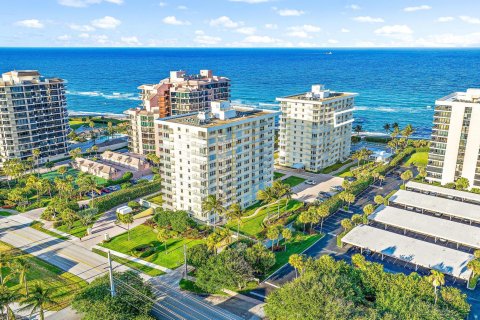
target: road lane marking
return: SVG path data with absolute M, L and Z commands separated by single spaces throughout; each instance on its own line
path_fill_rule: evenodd
M 280 288 L 280 287 L 267 281 L 265 281 L 265 284 L 269 285 L 276 288 Z

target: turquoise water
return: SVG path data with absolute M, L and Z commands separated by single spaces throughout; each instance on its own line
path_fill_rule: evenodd
M 417 135 L 428 137 L 431 125 L 434 101 L 454 91 L 464 90 L 469 87 L 480 87 L 480 49 L 331 49 L 327 50 L 309 49 L 128 49 L 124 48 L 110 49 L 53 49 L 1 48 L 0 53 L 0 71 L 4 72 L 13 69 L 37 69 L 45 75 L 62 77 L 68 81 L 68 105 L 70 111 L 117 113 L 137 105 L 138 86 L 144 83 L 155 83 L 168 76 L 169 71 L 181 69 L 194 73 L 201 69 L 213 69 L 215 74 L 224 75 L 232 79 L 232 99 L 236 102 L 246 103 L 268 108 L 276 108 L 275 97 L 307 91 L 313 83 L 321 83 L 333 90 L 358 92 L 356 118 L 366 131 L 383 131 L 382 127 L 387 122 L 397 122 L 403 125 L 410 123 L 417 129 Z M 333 55 L 325 55 L 325 51 L 332 51 Z

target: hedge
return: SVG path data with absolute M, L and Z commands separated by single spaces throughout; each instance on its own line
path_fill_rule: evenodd
M 94 199 L 93 204 L 90 200 L 90 206 L 98 208 L 100 212 L 104 212 L 110 209 L 123 203 L 126 203 L 130 201 L 159 191 L 160 189 L 160 181 L 151 182 L 120 190 L 96 199 Z

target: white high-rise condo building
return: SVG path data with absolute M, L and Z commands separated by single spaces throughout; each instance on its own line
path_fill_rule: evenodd
M 70 130 L 67 111 L 64 80 L 57 78 L 46 78 L 40 75 L 38 71 L 24 70 L 26 71 L 14 71 L 3 73 L 0 83 L 0 165 L 8 159 L 16 158 L 25 160 L 32 156 L 33 150 L 40 149 L 38 164 L 68 156 L 67 134 Z
M 480 89 L 469 89 L 465 92 L 456 92 L 440 99 L 435 102 L 435 107 L 432 133 L 428 163 L 427 168 L 427 180 L 439 182 L 443 185 L 454 181 L 461 177 L 467 178 L 471 187 L 480 187 Z
M 325 89 L 323 85 L 313 85 L 311 92 L 294 95 L 276 99 L 281 103 L 280 129 L 279 138 L 279 165 L 300 168 L 310 171 L 316 172 L 339 161 L 347 159 L 350 154 L 354 104 L 354 98 L 358 94 L 346 92 L 336 92 Z
M 227 206 L 237 202 L 244 208 L 256 202 L 256 193 L 273 182 L 273 158 L 275 117 L 279 112 L 252 108 L 231 106 L 228 101 L 216 101 L 211 103 L 211 112 L 199 112 L 155 119 L 159 132 L 159 147 L 161 162 L 161 173 L 162 182 L 161 189 L 164 209 L 185 210 L 198 219 L 214 222 L 212 213 L 202 211 L 202 201 L 209 195 L 216 195 Z
M 141 107 L 129 109 L 125 113 L 129 116 L 131 127 L 130 144 L 130 148 L 133 152 L 141 154 L 158 153 L 156 142 L 156 130 L 153 119 L 167 117 L 169 116 L 209 110 L 211 101 L 220 100 L 230 100 L 230 80 L 225 77 L 213 75 L 212 70 L 200 70 L 199 74 L 191 75 L 187 75 L 185 71 L 170 71 L 170 77 L 162 80 L 157 84 L 146 84 L 139 87 L 140 91 Z

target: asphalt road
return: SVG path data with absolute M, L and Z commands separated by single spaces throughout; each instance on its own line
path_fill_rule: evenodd
M 15 215 L 7 217 L 0 216 L 0 240 L 48 262 L 89 282 L 107 273 L 107 262 L 105 258 L 77 244 L 73 241 L 64 241 L 29 227 L 32 220 L 20 215 Z M 186 293 L 155 280 L 145 275 L 144 278 L 152 281 L 157 298 L 152 313 L 159 319 L 176 319 L 199 320 L 208 319 L 231 320 L 242 319 L 227 311 L 203 301 Z M 116 271 L 124 271 L 129 269 L 113 261 L 113 266 Z M 116 285 L 128 288 L 128 284 L 119 283 Z

